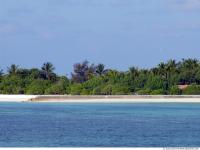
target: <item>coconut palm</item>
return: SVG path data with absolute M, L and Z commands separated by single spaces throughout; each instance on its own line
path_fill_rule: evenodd
M 96 73 L 100 76 L 105 73 L 105 68 L 104 64 L 98 64 L 96 67 Z
M 9 76 L 10 75 L 16 75 L 19 69 L 19 66 L 18 66 L 14 64 L 12 64 L 8 69 Z
M 130 66 L 129 71 L 132 77 L 137 77 L 139 75 L 139 71 L 138 68 L 134 67 L 131 67 Z
M 4 74 L 2 69 L 0 69 L 0 79 L 3 75 Z
M 41 69 L 42 69 L 42 74 L 43 74 L 45 79 L 50 80 L 52 80 L 55 75 L 55 73 L 53 72 L 55 69 L 55 68 L 52 63 L 48 62 L 46 63 L 44 63 Z

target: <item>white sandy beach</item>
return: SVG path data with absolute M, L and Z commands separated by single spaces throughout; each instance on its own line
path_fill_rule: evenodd
M 148 96 L 150 95 L 142 96 L 133 96 L 135 95 L 129 96 L 85 96 L 81 96 L 61 95 L 45 95 L 41 96 L 37 95 L 0 95 L 0 102 L 63 102 L 68 103 L 66 102 L 73 103 L 71 102 L 84 103 L 125 103 L 123 102 L 130 103 L 168 103 L 172 102 L 179 103 L 200 103 L 200 96 L 196 95 L 190 96 L 165 96 L 161 95 L 157 96 Z
M 0 102 L 19 102 L 30 101 L 28 100 L 38 97 L 35 95 L 0 95 Z

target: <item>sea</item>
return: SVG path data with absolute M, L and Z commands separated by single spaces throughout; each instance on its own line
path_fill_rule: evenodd
M 200 147 L 200 104 L 196 103 L 30 103 L 26 102 L 18 103 L 12 103 L 0 102 L 0 147 Z

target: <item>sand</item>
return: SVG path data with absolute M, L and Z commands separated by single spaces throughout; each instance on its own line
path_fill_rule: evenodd
M 0 102 L 51 102 L 80 103 L 200 103 L 200 95 L 184 96 L 170 96 L 172 95 L 165 96 L 161 95 L 157 96 L 152 96 L 148 95 L 142 96 L 131 95 L 127 96 L 122 95 L 114 96 L 81 96 L 61 95 L 42 95 L 44 96 L 36 95 L 0 95 Z
M 37 97 L 38 96 L 32 95 L 0 95 L 0 102 L 19 102 L 30 101 L 28 100 L 33 99 Z

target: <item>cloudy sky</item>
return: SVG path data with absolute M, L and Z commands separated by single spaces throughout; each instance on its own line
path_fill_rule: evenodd
M 50 61 L 55 65 L 57 73 L 64 74 L 71 72 L 73 64 L 87 59 L 91 62 L 98 63 L 102 61 L 107 67 L 122 70 L 127 70 L 129 66 L 148 67 L 152 67 L 161 61 L 165 61 L 169 59 L 194 58 L 200 58 L 200 0 L 0 0 L 0 67 L 4 69 L 12 63 L 18 64 L 22 67 L 40 67 L 43 62 Z

